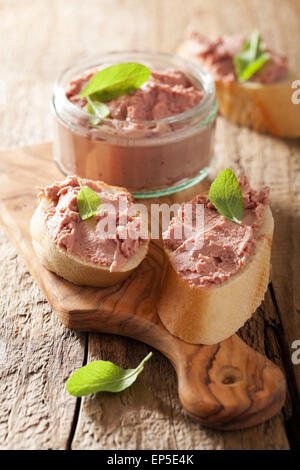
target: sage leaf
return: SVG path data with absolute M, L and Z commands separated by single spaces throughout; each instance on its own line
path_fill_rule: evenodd
M 110 111 L 108 106 L 103 103 L 99 101 L 94 101 L 89 97 L 87 97 L 88 104 L 87 107 L 87 112 L 94 115 L 98 117 L 90 119 L 91 124 L 95 126 L 99 124 L 101 120 L 105 118 L 109 115 Z
M 258 31 L 254 31 L 248 40 L 245 41 L 242 48 L 242 51 L 234 57 L 234 63 L 238 79 L 242 82 L 249 80 L 269 59 L 269 54 L 262 49 L 261 38 Z
M 124 390 L 133 384 L 143 369 L 145 362 L 149 360 L 152 355 L 151 351 L 143 360 L 136 369 L 124 369 L 116 365 L 109 361 L 105 361 L 101 360 L 92 362 L 84 366 L 73 373 L 67 382 L 67 389 L 70 394 L 77 397 L 85 396 L 94 393 L 103 391 L 116 393 Z
M 142 64 L 136 63 L 120 63 L 108 67 L 101 70 L 95 74 L 81 92 L 81 96 L 84 97 L 90 96 L 94 100 L 103 102 L 104 101 L 108 101 L 130 93 L 138 89 L 143 83 L 147 81 L 151 73 L 148 67 Z
M 83 221 L 89 218 L 98 214 L 101 210 L 102 203 L 101 199 L 97 193 L 89 187 L 82 185 L 79 179 L 78 180 L 80 186 L 80 190 L 77 196 L 77 202 L 80 216 Z
M 239 183 L 233 171 L 229 169 L 225 169 L 219 173 L 217 177 L 210 186 L 209 197 L 210 202 L 214 205 L 218 212 L 230 221 L 241 224 L 241 220 L 244 215 L 244 200 Z

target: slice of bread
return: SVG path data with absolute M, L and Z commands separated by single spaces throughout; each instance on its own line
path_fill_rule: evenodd
M 214 287 L 206 288 L 193 285 L 177 273 L 169 261 L 167 267 L 162 290 L 158 305 L 158 312 L 161 320 L 165 327 L 174 335 L 189 343 L 202 344 L 215 344 L 233 335 L 251 316 L 261 303 L 268 286 L 270 273 L 270 257 L 274 224 L 270 206 L 265 206 L 264 222 L 257 235 L 256 248 L 246 264 L 234 275 L 229 279 Z M 166 256 L 170 257 L 170 250 L 165 248 Z
M 86 261 L 75 255 L 69 253 L 64 249 L 60 248 L 51 238 L 46 227 L 44 215 L 49 207 L 50 201 L 43 195 L 41 195 L 39 204 L 32 217 L 31 222 L 30 229 L 34 250 L 40 261 L 46 268 L 74 284 L 81 285 L 103 287 L 114 285 L 125 280 L 132 272 L 143 260 L 146 256 L 148 250 L 149 242 L 142 243 L 136 253 L 125 262 L 119 271 L 110 272 L 109 266 L 96 264 Z M 115 193 L 121 191 L 124 193 L 125 189 L 111 186 L 98 182 L 102 189 L 108 192 Z
M 292 101 L 292 95 L 295 90 L 291 87 L 293 82 L 298 77 L 290 71 L 286 79 L 270 84 L 262 84 L 249 81 L 244 83 L 236 82 L 231 83 L 220 80 L 215 81 L 217 99 L 220 113 L 227 118 L 238 124 L 249 127 L 261 132 L 268 132 L 274 136 L 287 137 L 300 137 L 300 104 L 294 104 Z M 200 65 L 202 60 L 197 56 L 192 40 L 185 40 L 178 49 L 178 54 Z

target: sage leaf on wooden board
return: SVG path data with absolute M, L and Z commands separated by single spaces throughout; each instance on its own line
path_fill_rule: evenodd
M 151 73 L 149 68 L 142 64 L 136 63 L 120 63 L 104 68 L 95 74 L 81 92 L 81 96 L 84 97 L 90 96 L 93 100 L 100 101 L 108 101 L 130 93 L 136 90 L 149 79 Z
M 219 173 L 217 177 L 210 186 L 209 197 L 210 202 L 214 205 L 218 212 L 229 220 L 233 222 L 241 224 L 241 220 L 244 215 L 244 200 L 239 183 L 233 171 L 229 169 L 225 169 Z
M 149 360 L 152 355 L 151 351 L 135 369 L 124 369 L 116 365 L 109 361 L 105 361 L 101 360 L 92 362 L 84 366 L 73 373 L 67 382 L 67 389 L 70 394 L 74 396 L 79 397 L 103 391 L 116 393 L 124 390 L 133 384 L 143 369 L 145 362 Z
M 78 181 L 80 186 L 80 190 L 77 196 L 77 202 L 80 216 L 83 221 L 89 218 L 98 214 L 101 210 L 102 202 L 100 196 L 93 190 L 90 187 L 82 185 L 78 177 Z

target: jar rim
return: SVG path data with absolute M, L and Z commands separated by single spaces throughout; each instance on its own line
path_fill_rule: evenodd
M 204 96 L 198 104 L 190 109 L 181 113 L 164 118 L 155 120 L 138 121 L 130 120 L 120 120 L 113 118 L 107 118 L 101 119 L 101 124 L 107 124 L 113 122 L 117 124 L 124 125 L 124 121 L 128 124 L 154 126 L 160 124 L 174 124 L 192 118 L 196 115 L 203 114 L 209 110 L 213 106 L 215 99 L 215 86 L 213 78 L 208 72 L 198 65 L 188 60 L 178 56 L 164 52 L 159 52 L 143 50 L 126 50 L 122 51 L 114 51 L 99 55 L 90 56 L 82 60 L 77 61 L 63 70 L 58 77 L 54 84 L 53 101 L 53 105 L 58 98 L 67 111 L 75 117 L 87 119 L 96 117 L 83 110 L 70 101 L 67 97 L 65 87 L 61 84 L 66 75 L 76 68 L 86 66 L 86 70 L 88 70 L 110 61 L 119 56 L 127 57 L 128 61 L 128 55 L 134 55 L 142 61 L 146 59 L 159 59 L 178 63 L 178 69 L 184 72 L 184 69 L 188 67 L 194 74 L 192 78 L 198 79 L 204 92 Z M 166 64 L 167 69 L 169 64 Z

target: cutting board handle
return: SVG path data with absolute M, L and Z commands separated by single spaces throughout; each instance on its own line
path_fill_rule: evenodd
M 183 406 L 189 415 L 204 425 L 215 429 L 226 430 L 234 430 L 247 428 L 263 422 L 267 420 L 280 411 L 285 401 L 286 389 L 285 378 L 279 367 L 244 343 L 236 334 L 216 345 L 199 345 L 187 343 L 169 333 L 162 324 L 155 311 L 141 317 L 118 310 L 111 314 L 111 307 L 106 310 L 97 310 L 84 312 L 64 312 L 56 310 L 61 320 L 67 327 L 78 329 L 81 325 L 85 325 L 84 329 L 117 334 L 134 338 L 147 344 L 162 352 L 172 363 L 177 373 L 178 379 L 178 393 Z
M 191 345 L 180 340 L 176 341 L 172 340 L 171 354 L 170 358 L 177 372 L 179 397 L 187 413 L 204 425 L 223 430 L 230 430 L 247 428 L 265 421 L 281 410 L 285 400 L 286 386 L 284 376 L 279 368 L 265 357 L 245 344 L 237 335 L 233 336 L 219 344 L 210 346 L 202 345 Z

